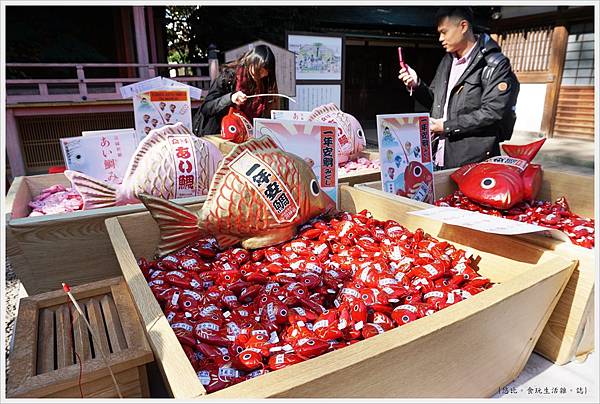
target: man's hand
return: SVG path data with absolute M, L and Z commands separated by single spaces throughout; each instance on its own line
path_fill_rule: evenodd
M 444 121 L 441 119 L 430 118 L 430 131 L 434 134 L 440 134 L 444 132 Z
M 408 69 L 408 71 L 404 68 L 400 69 L 398 78 L 404 83 L 407 88 L 408 89 L 413 90 L 417 87 L 418 77 L 416 73 L 410 66 L 406 65 Z
M 239 91 L 231 95 L 231 101 L 238 106 L 243 104 L 246 101 L 247 97 L 245 93 L 241 91 Z

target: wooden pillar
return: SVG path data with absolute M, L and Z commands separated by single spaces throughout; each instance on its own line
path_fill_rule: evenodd
M 136 48 L 138 63 L 147 65 L 149 63 L 148 42 L 144 6 L 134 6 L 133 8 L 134 27 Z M 149 72 L 147 67 L 140 67 L 139 72 L 140 78 L 144 79 L 149 78 Z
M 541 132 L 548 137 L 552 137 L 553 133 L 559 93 L 561 84 L 568 38 L 568 32 L 566 26 L 555 26 L 552 35 L 549 59 L 549 71 L 554 77 L 553 82 L 547 84 L 541 128 Z
M 6 151 L 11 169 L 12 178 L 26 175 L 26 170 L 22 152 L 20 137 L 17 123 L 12 108 L 6 108 Z
M 148 28 L 148 38 L 150 46 L 150 63 L 158 63 L 157 47 L 157 43 L 155 23 L 153 8 L 154 7 L 150 6 L 146 8 L 146 12 Z
M 209 71 L 209 75 L 211 83 L 217 78 L 219 71 L 218 53 L 219 51 L 216 45 L 210 44 L 208 47 L 208 57 Z

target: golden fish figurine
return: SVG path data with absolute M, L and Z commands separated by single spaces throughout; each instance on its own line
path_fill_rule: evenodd
M 160 257 L 179 249 L 201 237 L 214 236 L 221 248 L 227 248 L 240 242 L 245 249 L 256 249 L 280 243 L 295 237 L 297 226 L 319 215 L 335 209 L 335 202 L 320 188 L 316 176 L 306 162 L 299 157 L 284 151 L 267 135 L 257 139 L 252 139 L 237 146 L 225 157 L 214 176 L 206 202 L 197 214 L 181 206 L 163 199 L 147 195 L 139 195 L 141 200 L 159 225 L 161 237 L 157 252 Z
M 167 125 L 152 131 L 141 141 L 130 161 L 122 184 L 116 187 L 103 181 L 75 171 L 66 170 L 65 174 L 75 188 L 82 196 L 85 209 L 91 209 L 139 203 L 138 194 L 147 193 L 169 199 L 207 195 L 210 182 L 222 158 L 220 151 L 209 141 L 196 137 L 181 123 Z

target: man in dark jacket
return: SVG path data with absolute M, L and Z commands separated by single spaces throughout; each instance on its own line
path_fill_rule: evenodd
M 515 118 L 514 107 L 519 84 L 511 69 L 510 62 L 501 52 L 497 43 L 486 34 L 476 36 L 473 32 L 473 13 L 469 7 L 444 7 L 439 10 L 436 18 L 440 41 L 448 53 L 444 57 L 440 63 L 434 78 L 429 86 L 422 82 L 411 68 L 401 69 L 399 77 L 407 87 L 412 89 L 417 100 L 431 111 L 430 129 L 434 140 L 432 148 L 437 169 L 447 169 L 481 161 L 500 154 L 499 142 L 506 138 L 507 127 L 511 133 Z

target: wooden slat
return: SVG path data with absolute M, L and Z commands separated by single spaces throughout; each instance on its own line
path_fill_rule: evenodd
M 75 352 L 80 356 L 75 358 L 76 363 L 85 363 L 92 359 L 92 355 L 90 343 L 90 338 L 88 330 L 84 320 L 73 306 L 72 311 L 74 319 L 73 326 L 73 333 Z M 85 306 L 85 301 L 79 300 L 79 303 L 82 308 Z
M 57 359 L 57 368 L 59 369 L 67 367 L 74 364 L 72 320 L 68 305 L 60 305 L 55 312 L 56 324 L 56 341 L 57 349 L 56 353 Z
M 54 310 L 47 308 L 41 310 L 38 326 L 38 341 L 37 364 L 37 375 L 55 370 L 54 361 L 54 357 L 55 349 L 54 345 L 55 339 L 54 314 Z
M 36 363 L 37 341 L 38 335 L 37 331 L 38 317 L 39 313 L 36 303 L 25 299 L 21 299 L 19 307 L 19 314 L 17 318 L 14 333 L 18 338 L 10 355 L 10 362 L 13 364 L 18 364 L 18 366 L 11 366 L 8 372 L 7 397 L 12 397 L 16 396 L 18 390 L 27 384 L 28 380 L 36 374 Z
M 102 312 L 98 298 L 94 297 L 89 300 L 86 305 L 90 324 L 96 333 L 96 339 L 94 339 L 95 353 L 95 358 L 101 358 L 101 354 L 99 351 L 100 348 L 106 357 L 110 354 L 110 349 L 108 341 L 107 331 L 105 327 Z
M 113 300 L 109 295 L 101 297 L 101 304 L 105 320 L 109 338 L 113 353 L 128 349 L 127 348 L 127 343 L 122 330 L 118 313 Z

